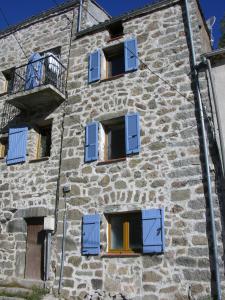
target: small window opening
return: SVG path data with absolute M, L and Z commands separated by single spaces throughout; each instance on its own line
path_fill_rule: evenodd
M 108 29 L 110 36 L 111 39 L 117 38 L 123 35 L 124 31 L 123 33 L 123 27 L 122 22 L 117 22 L 115 23 L 110 25 Z
M 0 139 L 0 157 L 1 159 L 6 157 L 8 150 L 8 137 L 3 137 L 1 138 Z
M 123 118 L 119 118 L 113 119 L 107 122 L 107 124 L 103 124 L 103 128 L 105 133 L 105 144 L 104 151 L 105 155 L 105 160 L 110 160 L 122 158 L 126 157 L 125 152 L 125 127 L 124 116 Z
M 37 154 L 36 158 L 39 159 L 44 157 L 48 157 L 50 156 L 51 146 L 51 125 L 47 125 L 49 126 L 40 127 L 38 130 L 38 134 L 37 149 Z
M 11 68 L 11 69 L 6 70 L 2 72 L 5 78 L 5 86 L 4 90 L 9 94 L 13 92 L 13 84 L 14 80 L 15 68 Z
M 106 77 L 108 78 L 122 74 L 126 73 L 125 72 L 124 50 L 123 44 L 118 45 L 118 46 L 107 49 L 104 50 L 104 52 L 106 60 Z
M 141 252 L 142 244 L 142 237 L 141 214 L 138 212 L 133 212 L 131 213 L 125 213 L 111 214 L 106 216 L 108 223 L 108 251 L 114 253 L 112 252 L 118 253 L 137 252 Z

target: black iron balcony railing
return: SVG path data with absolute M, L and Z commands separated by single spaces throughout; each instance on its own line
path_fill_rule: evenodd
M 65 87 L 66 69 L 56 57 L 52 55 L 50 55 L 21 66 L 16 68 L 15 68 L 8 86 L 8 93 L 13 94 L 24 91 L 28 91 L 34 88 L 50 84 L 57 88 L 61 93 L 65 94 Z

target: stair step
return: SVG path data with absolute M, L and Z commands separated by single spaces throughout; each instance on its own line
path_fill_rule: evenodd
M 27 300 L 25 298 L 15 297 L 4 296 L 0 296 L 0 300 Z
M 32 290 L 26 288 L 18 287 L 0 287 L 0 294 L 4 292 L 6 294 L 10 294 L 8 295 L 12 294 L 13 296 L 17 295 L 15 296 L 23 296 L 21 297 L 27 296 L 31 294 L 32 294 Z
M 39 288 L 43 288 L 44 286 L 44 282 L 40 280 L 32 280 L 28 279 L 14 278 L 11 277 L 10 279 L 0 280 L 0 287 L 12 287 L 21 288 L 32 289 L 34 286 Z

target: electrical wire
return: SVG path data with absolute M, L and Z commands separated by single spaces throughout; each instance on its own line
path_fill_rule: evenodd
M 196 106 L 196 103 L 191 100 L 191 99 L 186 96 L 181 92 L 180 92 L 176 86 L 172 84 L 167 80 L 161 77 L 159 74 L 152 70 L 152 68 L 146 63 L 135 54 L 137 53 L 135 53 L 128 48 L 126 47 L 127 50 L 130 51 L 131 54 L 143 65 L 153 74 L 156 76 L 163 82 L 185 99 L 190 103 Z M 211 121 L 207 113 L 212 113 L 210 112 L 208 112 L 205 106 L 203 104 L 204 112 L 205 110 L 205 114 L 204 118 L 211 124 Z M 93 17 L 99 24 L 103 22 L 101 22 L 95 17 L 83 6 L 82 5 L 82 9 L 83 9 L 92 17 Z M 192 76 L 194 71 L 191 71 L 190 74 L 190 76 Z M 56 0 L 51 0 L 54 1 Z

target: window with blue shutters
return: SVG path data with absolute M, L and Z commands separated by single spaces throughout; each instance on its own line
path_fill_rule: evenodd
M 164 252 L 164 247 L 165 249 L 164 242 L 164 210 L 162 209 L 150 209 L 146 210 L 142 210 L 142 229 L 143 249 L 143 253 L 160 253 Z
M 42 84 L 43 72 L 43 61 L 39 59 L 41 59 L 42 58 L 40 54 L 38 53 L 33 53 L 29 59 L 26 71 L 25 86 L 25 90 L 28 90 L 36 87 L 41 85 Z
M 126 72 L 133 71 L 138 69 L 138 57 L 137 44 L 137 40 L 135 39 L 129 39 L 131 40 L 126 40 L 124 43 L 125 62 L 125 70 Z
M 165 248 L 164 243 L 164 209 L 146 209 L 146 210 L 131 212 L 123 212 L 111 214 L 106 214 L 106 218 L 108 223 L 108 252 L 121 254 L 122 253 L 141 253 L 145 254 L 149 253 L 163 253 Z
M 99 214 L 96 214 L 92 215 L 84 215 L 82 221 L 82 255 L 99 255 L 100 253 L 100 216 Z
M 127 155 L 132 154 L 139 153 L 140 151 L 140 127 L 139 122 L 140 122 L 138 113 L 134 113 L 132 114 L 127 114 L 125 117 L 125 129 L 126 153 Z
M 25 162 L 26 158 L 27 138 L 28 132 L 28 128 L 26 127 L 22 127 L 18 128 L 10 128 L 9 131 L 8 148 L 7 161 L 6 159 L 7 165 L 15 164 L 23 162 Z
M 134 71 L 138 69 L 139 62 L 138 55 L 138 51 L 137 42 L 136 38 L 132 38 L 127 40 L 123 43 L 111 46 L 102 50 L 98 50 L 94 52 L 89 55 L 89 73 L 88 78 L 90 83 L 100 80 L 110 79 L 128 72 Z
M 103 161 L 107 162 L 120 159 L 125 159 L 127 155 L 136 154 L 140 152 L 140 118 L 138 113 L 132 113 L 124 116 L 112 119 L 106 120 L 100 123 L 96 122 L 91 123 L 86 126 L 85 147 L 85 162 L 89 162 L 94 161 L 99 159 Z
M 100 80 L 101 72 L 101 57 L 100 50 L 97 50 L 89 55 L 89 74 L 88 79 L 89 83 L 91 83 Z
M 87 124 L 86 128 L 85 137 L 85 162 L 89 162 L 94 161 L 98 159 L 98 122 L 95 122 Z

